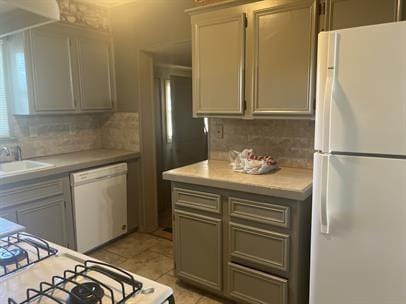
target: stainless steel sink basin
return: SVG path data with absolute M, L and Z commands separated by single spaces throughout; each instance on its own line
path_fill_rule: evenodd
M 35 161 L 27 160 L 23 160 L 21 161 L 17 161 L 2 163 L 0 165 L 0 177 L 9 176 L 11 175 L 22 174 L 22 173 L 36 171 L 51 167 L 55 166 L 54 165 L 46 163 Z

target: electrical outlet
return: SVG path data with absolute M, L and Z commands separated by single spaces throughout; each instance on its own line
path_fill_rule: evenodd
M 219 139 L 223 139 L 224 135 L 223 128 L 223 124 L 216 124 L 215 127 L 214 131 L 215 130 L 216 137 Z

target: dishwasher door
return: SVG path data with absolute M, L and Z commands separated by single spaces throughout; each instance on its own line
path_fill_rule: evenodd
M 71 180 L 73 199 L 76 241 L 77 249 L 81 253 L 87 252 L 127 232 L 127 164 L 123 163 L 117 165 L 109 166 L 71 174 Z

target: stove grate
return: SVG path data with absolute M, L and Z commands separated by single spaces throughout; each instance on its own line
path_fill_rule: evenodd
M 51 283 L 47 282 L 41 282 L 38 289 L 28 289 L 26 293 L 26 299 L 20 303 L 9 297 L 8 304 L 22 304 L 36 303 L 40 303 L 41 296 L 47 298 L 47 300 L 51 300 L 55 303 L 62 304 L 70 303 L 85 304 L 91 303 L 94 304 L 98 303 L 103 304 L 102 300 L 105 289 L 109 295 L 109 300 L 111 304 L 120 304 L 124 303 L 130 298 L 137 294 L 142 289 L 143 284 L 135 279 L 131 274 L 124 270 L 108 264 L 92 260 L 88 260 L 81 264 L 76 265 L 73 270 L 65 270 L 62 276 L 57 275 L 52 277 Z M 75 294 L 69 286 L 82 287 L 93 300 L 92 302 L 87 302 Z M 114 281 L 121 288 L 114 288 L 100 279 L 100 275 L 106 279 Z M 86 286 L 90 282 L 104 289 L 101 295 L 97 291 Z M 59 291 L 67 296 L 68 302 L 62 300 L 60 296 L 55 296 L 55 291 Z M 85 278 L 87 284 L 80 283 L 76 280 Z M 113 290 L 120 290 L 119 295 Z M 95 274 L 98 275 L 97 279 Z
M 0 277 L 10 274 L 30 265 L 41 261 L 51 256 L 55 255 L 58 251 L 50 246 L 46 241 L 38 237 L 22 232 L 0 239 Z

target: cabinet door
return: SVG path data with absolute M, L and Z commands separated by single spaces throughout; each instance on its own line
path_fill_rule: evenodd
M 399 19 L 400 9 L 400 4 L 402 0 L 327 0 L 328 24 L 328 29 L 331 30 L 354 27 L 395 21 Z
M 113 108 L 112 69 L 112 61 L 110 43 L 108 39 L 84 38 L 86 37 L 77 39 L 77 51 L 79 67 L 80 97 L 80 104 L 81 110 L 108 110 Z
M 28 233 L 31 233 L 45 239 L 63 246 L 67 246 L 66 220 L 65 203 L 64 198 L 56 198 L 34 203 L 24 206 L 17 210 L 17 220 L 18 224 L 25 226 Z
M 222 220 L 183 211 L 175 211 L 175 246 L 176 274 L 180 277 L 190 280 L 200 285 L 219 291 L 222 289 L 222 248 L 221 250 L 222 242 Z
M 252 26 L 250 30 L 250 46 L 252 50 L 250 59 L 252 63 L 251 70 L 253 82 L 253 115 L 301 115 L 312 114 L 313 110 L 315 48 L 316 42 L 316 0 L 307 1 L 297 1 L 289 4 L 276 6 L 269 2 L 253 6 L 252 17 Z
M 245 14 L 241 13 L 225 13 L 224 15 L 215 17 L 199 16 L 199 20 L 192 20 L 193 26 L 193 93 L 194 115 L 199 116 L 214 114 L 227 115 L 243 114 L 244 94 L 245 32 Z
M 30 32 L 30 40 L 32 67 L 33 96 L 35 112 L 74 112 L 76 107 L 75 104 L 75 88 L 73 66 L 74 59 L 72 49 L 72 42 L 70 37 L 62 31 L 56 31 L 40 29 L 35 29 Z
M 17 220 L 16 213 L 15 209 L 10 209 L 12 210 L 6 210 L 0 211 L 0 217 L 15 223 L 17 223 Z

